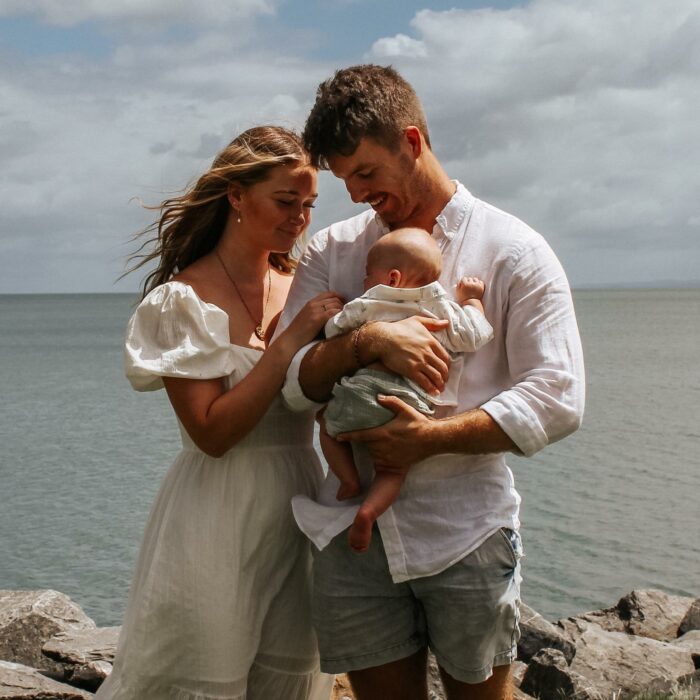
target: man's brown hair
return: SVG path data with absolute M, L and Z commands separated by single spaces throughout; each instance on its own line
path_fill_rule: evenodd
M 365 64 L 339 70 L 329 79 L 319 85 L 316 96 L 316 100 L 307 120 L 302 138 L 315 166 L 321 168 L 328 169 L 328 158 L 333 155 L 349 156 L 355 152 L 362 138 L 367 137 L 392 150 L 397 148 L 403 131 L 409 126 L 416 126 L 424 136 L 426 143 L 430 146 L 427 122 L 420 100 L 411 86 L 395 69 L 371 64 Z

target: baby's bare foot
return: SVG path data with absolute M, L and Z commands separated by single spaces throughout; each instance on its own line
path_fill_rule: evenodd
M 482 299 L 485 291 L 485 283 L 477 277 L 462 277 L 457 285 L 457 299 L 462 306 L 467 301 L 473 299 L 480 300 Z
M 373 512 L 363 504 L 360 508 L 349 530 L 348 537 L 349 543 L 352 550 L 359 553 L 366 552 L 369 548 L 371 540 L 373 526 L 376 518 Z

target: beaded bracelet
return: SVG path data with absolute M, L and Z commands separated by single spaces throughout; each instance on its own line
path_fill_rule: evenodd
M 353 352 L 354 358 L 358 368 L 362 368 L 367 365 L 361 361 L 359 350 L 360 336 L 363 329 L 378 322 L 376 319 L 362 323 L 359 327 L 353 331 L 351 341 L 352 339 Z
M 358 368 L 362 368 L 364 366 L 361 360 L 359 352 L 359 339 L 361 330 L 365 325 L 364 323 L 354 330 L 353 329 L 352 338 L 353 355 Z

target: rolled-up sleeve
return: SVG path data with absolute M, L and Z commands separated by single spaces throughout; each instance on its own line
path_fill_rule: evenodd
M 569 285 L 562 267 L 551 249 L 541 237 L 514 256 L 508 299 L 505 345 L 512 387 L 499 393 L 481 407 L 499 424 L 525 456 L 530 456 L 546 446 L 572 433 L 580 426 L 585 402 L 585 380 L 582 348 Z
M 300 261 L 282 314 L 275 335 L 277 336 L 286 329 L 294 318 L 308 301 L 315 296 L 328 290 L 328 264 L 326 259 L 327 249 L 328 230 L 324 229 L 313 237 Z M 299 372 L 302 361 L 306 354 L 316 343 L 311 343 L 304 346 L 297 352 L 289 366 L 282 391 L 283 400 L 290 410 L 301 411 L 323 407 L 323 405 L 313 401 L 305 395 L 299 382 Z

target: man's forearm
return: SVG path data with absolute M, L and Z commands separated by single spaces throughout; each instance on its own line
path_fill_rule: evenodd
M 353 332 L 345 335 L 335 337 L 316 344 L 305 355 L 301 363 L 299 371 L 299 383 L 305 396 L 313 401 L 321 403 L 329 400 L 333 386 L 341 377 L 355 372 L 358 368 L 353 349 Z
M 432 454 L 451 453 L 476 454 L 485 454 L 512 451 L 519 451 L 516 445 L 489 414 L 481 409 L 475 409 L 447 418 L 429 421 L 425 428 L 426 432 L 425 439 Z

